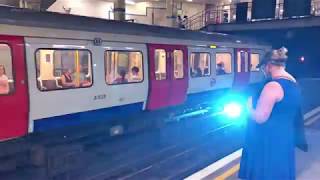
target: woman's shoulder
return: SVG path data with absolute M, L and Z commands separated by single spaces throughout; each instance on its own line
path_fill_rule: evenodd
M 8 80 L 8 77 L 6 75 L 2 75 L 1 77 L 0 75 L 0 80 Z
M 264 86 L 261 94 L 264 96 L 268 97 L 269 98 L 276 98 L 274 99 L 278 102 L 282 100 L 284 95 L 284 90 L 280 83 L 276 81 L 269 81 L 271 82 L 267 82 Z
M 266 82 L 263 88 L 264 89 L 271 89 L 269 90 L 276 89 L 282 89 L 282 87 L 280 83 L 280 82 L 274 80 L 272 81 Z

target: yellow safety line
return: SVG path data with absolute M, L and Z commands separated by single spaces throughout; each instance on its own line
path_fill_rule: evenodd
M 219 176 L 214 179 L 217 180 L 224 180 L 233 175 L 237 172 L 238 172 L 240 168 L 240 164 L 238 162 L 238 164 L 234 166 Z

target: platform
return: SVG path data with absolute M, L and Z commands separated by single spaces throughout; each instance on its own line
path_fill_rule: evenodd
M 319 117 L 320 113 L 318 109 L 316 112 L 309 116 L 307 114 L 307 118 L 305 122 L 306 128 L 306 135 L 307 141 L 309 145 L 309 152 L 304 152 L 297 149 L 296 152 L 296 174 L 297 180 L 315 180 L 319 179 L 320 175 L 320 140 L 320 119 Z M 241 155 L 242 148 L 225 157 L 205 168 L 186 178 L 185 180 L 239 180 L 237 177 Z

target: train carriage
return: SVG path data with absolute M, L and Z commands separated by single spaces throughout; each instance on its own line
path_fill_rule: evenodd
M 28 133 L 52 131 L 56 129 L 74 126 L 87 123 L 104 122 L 122 126 L 126 119 L 144 119 L 154 116 L 158 112 L 165 116 L 183 110 L 187 107 L 195 107 L 213 93 L 219 90 L 243 86 L 259 82 L 262 76 L 256 67 L 265 51 L 270 49 L 270 45 L 248 39 L 217 33 L 199 32 L 115 21 L 45 12 L 36 12 L 20 9 L 0 7 L 0 64 L 5 67 L 9 91 L 1 94 L 0 99 L 1 116 L 0 121 L 0 140 L 2 141 L 27 135 Z

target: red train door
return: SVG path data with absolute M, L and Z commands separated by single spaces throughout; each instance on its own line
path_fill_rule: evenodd
M 236 49 L 235 52 L 235 69 L 234 67 L 235 73 L 234 82 L 233 87 L 237 89 L 245 86 L 248 85 L 248 84 L 250 80 L 250 53 L 249 49 Z
M 0 126 L 0 141 L 17 137 L 22 136 L 26 134 L 28 129 L 28 118 L 29 104 L 27 82 L 26 71 L 24 42 L 23 37 L 11 36 L 4 36 L 0 35 L 0 72 L 0 93 L 0 107 L 1 111 Z
M 178 105 L 185 102 L 188 85 L 187 48 L 184 46 L 172 45 L 148 44 L 149 52 L 149 94 L 147 106 L 147 109 L 152 110 L 170 106 Z

